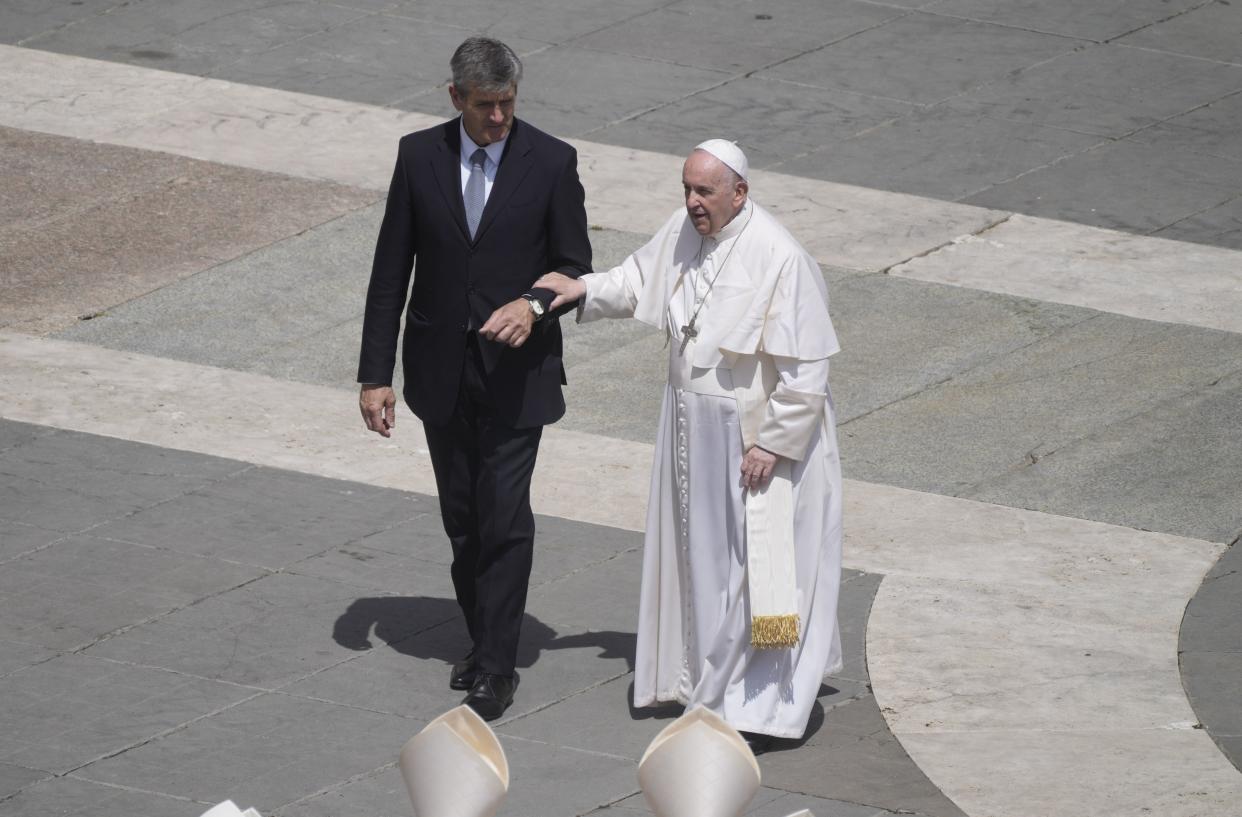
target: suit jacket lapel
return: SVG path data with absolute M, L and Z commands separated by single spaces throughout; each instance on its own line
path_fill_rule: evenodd
M 454 119 L 444 124 L 444 139 L 440 144 L 440 150 L 432 159 L 433 172 L 438 186 L 453 217 L 467 242 L 470 240 L 464 207 L 461 185 L 460 155 L 461 147 L 459 119 Z
M 533 166 L 532 147 L 519 120 L 515 120 L 509 135 L 496 177 L 486 203 L 475 238 L 476 242 L 484 236 L 498 214 L 504 207 L 507 201 L 521 184 Z

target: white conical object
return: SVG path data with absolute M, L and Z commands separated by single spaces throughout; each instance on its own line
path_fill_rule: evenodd
M 249 808 L 243 811 L 231 800 L 226 800 L 214 806 L 200 817 L 262 817 L 256 810 Z
M 509 782 L 509 770 L 502 747 L 490 727 L 469 707 L 462 705 L 438 717 L 407 742 L 400 753 L 399 764 L 414 810 L 415 817 L 493 817 L 506 794 Z
M 814 817 L 813 813 L 808 809 L 804 809 L 786 816 L 788 817 Z
M 686 713 L 660 732 L 648 747 L 639 765 L 638 779 L 649 807 L 657 817 L 740 817 L 760 786 L 760 770 L 754 756 L 739 733 L 708 709 L 698 707 Z

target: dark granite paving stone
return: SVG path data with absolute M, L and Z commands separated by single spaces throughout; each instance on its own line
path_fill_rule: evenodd
M 54 531 L 28 524 L 10 521 L 0 518 L 0 565 L 4 562 L 45 546 L 66 536 L 63 532 Z M 0 505 L 0 515 L 13 510 L 6 506 Z
M 6 800 L 0 800 L 0 817 L 198 817 L 210 806 L 180 798 L 104 785 L 69 776 L 41 781 Z
M 271 568 L 280 568 L 335 547 L 341 547 L 432 511 L 434 507 L 426 497 L 273 469 L 253 468 L 226 480 L 95 529 L 97 535 L 198 555 L 226 559 Z
M 617 610 L 633 609 L 639 594 L 642 556 L 640 551 L 634 550 L 584 571 L 533 588 L 528 596 L 527 611 L 555 629 L 565 626 L 582 627 L 604 630 L 615 626 Z
M 1223 554 L 1194 597 L 1188 603 L 1182 624 L 1179 647 L 1184 653 L 1242 653 L 1242 633 L 1236 625 L 1242 618 L 1242 550 L 1235 544 Z
M 10 0 L 0 6 L 0 41 L 9 44 L 21 44 L 32 38 L 50 33 L 74 23 L 105 13 L 117 5 L 117 0 L 74 0 L 68 3 L 52 3 L 45 0 Z
M 577 39 L 573 44 L 604 51 L 654 59 L 730 73 L 753 71 L 873 27 L 903 14 L 901 10 L 847 0 L 773 0 L 759 6 L 749 0 L 683 0 Z
M 443 86 L 450 78 L 449 59 L 456 47 L 470 32 L 424 20 L 374 13 L 337 26 L 327 32 L 302 38 L 285 46 L 247 56 L 211 71 L 212 77 L 378 105 L 388 104 L 417 92 Z M 536 44 L 515 40 L 509 44 L 518 51 L 528 51 Z M 438 104 L 446 110 L 451 107 L 445 91 Z
M 963 817 L 963 813 L 935 787 L 911 760 L 890 732 L 873 696 L 866 696 L 824 712 L 822 723 L 812 723 L 808 730 L 810 737 L 795 748 L 786 749 L 786 742 L 759 758 L 765 785 L 817 797 L 854 803 L 865 803 L 880 809 L 911 811 L 933 817 Z
M 0 255 L 5 258 L 4 298 L 0 302 L 0 326 L 39 333 L 59 329 L 101 311 L 375 201 L 375 192 L 115 146 L 9 130 L 0 141 L 0 190 L 15 178 L 15 198 L 0 206 L 12 211 L 14 201 L 35 200 L 37 220 L 0 223 Z M 115 172 L 63 173 L 65 166 L 98 165 Z M 60 182 L 33 181 L 55 176 Z
M 967 203 L 1134 232 L 1151 233 L 1242 196 L 1242 162 L 1181 150 L 1174 161 L 1168 161 L 1169 148 L 1124 141 L 1110 142 L 963 198 Z
M 0 803 L 35 782 L 50 776 L 47 772 L 28 768 L 7 763 L 0 763 Z
M 1195 242 L 1236 249 L 1242 249 L 1242 195 L 1228 202 L 1198 213 L 1154 232 L 1153 236 L 1175 240 Z
M 634 793 L 637 789 L 635 762 L 628 759 L 576 751 L 558 746 L 549 746 L 510 738 L 501 740 L 510 764 L 511 785 L 503 807 L 504 814 L 516 817 L 546 817 L 550 814 L 577 815 L 586 814 L 598 807 Z M 549 806 L 554 804 L 555 811 L 550 811 Z
M 1122 46 L 1093 46 L 1067 53 L 1034 67 L 995 78 L 990 84 L 964 96 L 962 102 L 976 104 L 981 112 L 1003 119 L 1062 128 L 1115 138 L 1222 98 L 1242 88 L 1242 67 L 1210 62 L 1199 59 Z
M 687 153 L 695 144 L 722 133 L 732 136 L 746 152 L 751 168 L 765 168 L 845 139 L 918 110 L 915 105 L 832 89 L 825 89 L 767 78 L 746 76 L 593 134 L 593 138 L 640 149 L 664 151 L 681 139 L 681 152 Z M 824 179 L 830 177 L 810 170 L 800 174 Z M 818 167 L 817 161 L 808 161 L 809 168 Z M 776 169 L 787 173 L 787 168 L 778 165 Z
M 1153 24 L 1201 4 L 1204 0 L 1130 0 L 1105 3 L 1081 3 L 1063 0 L 1011 0 L 1001 3 L 990 0 L 938 0 L 926 6 L 926 10 L 938 14 L 964 17 L 985 22 L 1058 34 L 1102 42 Z
M 118 60 L 152 68 L 200 75 L 252 54 L 260 53 L 345 24 L 365 13 L 320 2 L 280 2 L 259 5 L 247 0 L 160 0 L 113 4 L 107 13 L 81 18 L 73 24 L 25 40 L 25 46 L 106 60 Z
M 978 112 L 944 104 L 892 121 L 845 140 L 832 142 L 811 154 L 782 162 L 774 168 L 781 172 L 920 195 L 949 199 L 962 198 L 1100 143 L 1100 138 L 1058 129 L 979 116 Z
M 80 655 L 65 655 L 13 674 L 4 680 L 5 705 L 0 715 L 0 729 L 7 739 L 3 762 L 61 774 L 101 757 L 124 750 L 216 710 L 227 707 L 255 694 L 253 690 L 145 667 L 137 667 Z
M 143 622 L 192 603 L 205 596 L 233 588 L 265 573 L 261 569 L 191 556 L 79 534 L 57 544 L 5 564 L 0 572 L 0 636 L 59 650 L 80 648 L 111 632 Z
M 62 431 L 37 437 L 0 452 L 0 518 L 60 532 L 73 532 L 161 503 L 222 478 L 241 467 L 238 463 L 147 446 L 135 445 L 118 440 Z
M 366 642 L 353 642 L 338 634 L 333 637 L 360 654 L 355 659 L 317 673 L 285 688 L 291 694 L 411 717 L 430 719 L 460 703 L 464 694 L 448 689 L 447 682 L 451 664 L 465 655 L 470 643 L 452 595 L 434 598 L 391 597 L 361 600 L 342 617 L 341 631 L 372 620 L 375 636 Z M 549 626 L 528 612 L 524 620 L 517 666 L 521 679 L 515 702 L 501 723 L 548 706 L 631 671 L 635 636 L 630 632 Z M 393 638 L 388 644 L 379 643 L 387 633 L 398 632 L 416 622 L 426 625 L 438 620 L 446 622 L 404 639 Z
M 1227 652 L 1191 651 L 1181 655 L 1181 671 L 1189 700 L 1204 727 L 1215 737 L 1242 738 L 1242 712 L 1237 705 L 1242 689 L 1242 650 Z M 1223 627 L 1237 622 L 1236 618 L 1229 622 L 1221 622 Z
M 821 87 L 850 91 L 927 105 L 951 98 L 1003 76 L 1077 48 L 1074 39 L 914 12 L 842 41 L 775 66 L 760 74 Z
M 761 805 L 753 805 L 746 813 L 747 817 L 785 817 L 805 809 L 809 810 L 815 817 L 878 817 L 893 813 L 870 805 L 865 805 L 795 793 L 783 793 L 781 796 Z
M 57 651 L 24 641 L 16 641 L 0 638 L 0 679 L 51 658 L 57 655 Z
M 1237 517 L 1237 481 L 1223 475 L 1234 473 L 1237 444 L 1232 391 L 1226 382 L 1209 386 L 1236 371 L 1242 356 L 1242 336 L 1102 314 L 956 376 L 941 385 L 843 424 L 840 429 L 845 474 L 859 479 L 1168 532 L 1216 539 Z M 1170 493 L 1168 485 L 1183 485 L 1186 489 Z
M 1234 374 L 1216 384 L 1136 410 L 1135 414 L 1028 465 L 1020 465 L 1008 474 L 982 481 L 967 496 L 985 501 L 1219 542 L 1232 542 L 1242 531 L 1242 485 L 1236 477 L 1242 453 L 1242 438 L 1235 432 L 1242 422 L 1242 376 Z M 1042 454 L 1044 443 L 1057 444 L 1046 437 L 1033 449 Z
M 1213 0 L 1213 2 L 1197 3 L 1198 7 L 1172 18 L 1141 29 L 1118 40 L 1121 44 L 1138 46 L 1242 65 L 1242 11 L 1230 0 Z
M 1242 162 L 1242 93 L 1236 93 L 1144 129 L 1130 136 L 1128 140 L 1163 147 L 1173 155 L 1188 151 Z
M 844 690 L 852 688 L 851 683 L 869 684 L 869 673 L 867 667 L 865 649 L 866 627 L 874 597 L 882 577 L 878 575 L 845 570 L 842 575 L 842 581 L 838 602 L 838 623 L 842 642 L 843 666 L 834 677 L 838 680 L 833 684 Z
M 76 774 L 86 779 L 186 797 L 210 804 L 228 798 L 267 814 L 290 802 L 314 794 L 335 782 L 368 772 L 393 761 L 404 742 L 426 724 L 421 722 L 277 694 L 264 695 L 198 721 L 177 732 L 80 769 Z
M 465 31 L 484 31 L 511 44 L 516 41 L 529 40 L 541 43 L 562 43 L 667 5 L 671 0 L 577 0 L 569 6 L 560 0 L 524 0 L 518 8 L 509 0 L 467 0 L 451 3 L 426 0 L 344 0 L 343 5 L 388 8 L 392 14 L 445 23 Z
M 356 642 L 364 642 L 369 634 L 360 620 L 338 621 L 360 595 L 359 588 L 306 576 L 278 574 L 204 601 L 104 641 L 91 648 L 89 655 L 143 664 L 219 680 L 270 688 L 284 685 L 356 656 Z M 414 619 L 394 623 L 385 636 L 394 640 L 438 623 Z M 427 579 L 438 585 L 448 581 L 437 576 Z M 346 630 L 346 623 L 358 627 L 357 632 Z M 423 580 L 422 576 L 409 576 L 412 583 Z
M 729 73 L 656 61 L 565 45 L 547 49 L 524 58 L 524 78 L 518 101 L 518 114 L 542 130 L 564 137 L 584 136 L 619 120 L 717 85 L 730 77 Z M 609 77 L 607 93 L 600 93 L 600 77 Z
M 9 450 L 41 438 L 61 433 L 58 429 L 51 427 L 18 422 L 6 419 L 0 421 L 0 457 L 6 455 Z M 0 349 L 4 349 L 1 344 Z
M 358 779 L 344 781 L 325 792 L 307 797 L 281 807 L 271 813 L 270 817 L 340 817 L 344 815 L 405 815 L 411 813 L 410 801 L 400 770 L 393 765 L 375 773 L 365 775 Z

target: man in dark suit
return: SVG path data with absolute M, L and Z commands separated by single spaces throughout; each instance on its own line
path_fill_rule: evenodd
M 511 702 L 518 683 L 515 662 L 533 552 L 534 526 L 529 490 L 542 428 L 564 414 L 562 340 L 557 316 L 548 310 L 554 293 L 532 287 L 541 274 L 554 269 L 574 278 L 591 270 L 591 251 L 575 149 L 513 117 L 521 64 L 511 48 L 490 38 L 470 37 L 453 53 L 450 96 L 460 118 L 402 138 L 378 240 L 367 298 L 358 379 L 361 384 L 360 407 L 368 429 L 388 437 L 394 425 L 395 396 L 391 384 L 402 312 L 406 312 L 402 351 L 405 402 L 423 422 L 438 489 L 444 526 L 453 549 L 452 578 L 473 646 L 450 674 L 450 688 L 470 690 L 463 701 L 488 720 L 501 716 Z

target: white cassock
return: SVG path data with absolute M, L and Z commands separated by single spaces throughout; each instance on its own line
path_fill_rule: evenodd
M 669 374 L 657 436 L 645 539 L 635 673 L 634 706 L 643 708 L 664 700 L 707 707 L 739 730 L 797 739 L 804 732 L 823 677 L 842 667 L 837 611 L 841 555 L 841 482 L 833 406 L 828 387 L 828 357 L 840 349 L 828 314 L 826 285 L 814 260 L 766 210 L 751 202 L 712 239 L 699 236 L 683 209 L 675 213 L 646 245 L 610 271 L 582 276 L 588 290 L 578 315 L 580 321 L 631 316 L 669 334 Z M 745 449 L 756 443 L 781 457 L 792 483 L 796 603 L 802 635 L 792 649 L 754 649 L 750 643 L 751 620 L 747 588 L 746 501 L 739 470 Z M 692 316 L 695 337 L 685 338 Z

